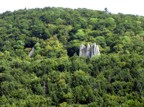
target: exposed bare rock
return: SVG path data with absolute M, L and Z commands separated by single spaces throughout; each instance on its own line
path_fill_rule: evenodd
M 86 56 L 88 57 L 92 57 L 90 56 L 91 50 L 90 44 L 87 44 L 86 51 Z
M 96 54 L 99 55 L 100 55 L 99 46 L 97 44 L 96 49 Z
M 80 47 L 79 51 L 79 55 L 80 57 L 85 56 L 86 56 L 86 49 L 85 45 L 81 44 Z
M 34 53 L 35 50 L 34 47 L 33 47 L 30 52 L 29 55 L 30 58 Z
M 93 57 L 95 55 L 100 55 L 100 53 L 98 45 L 95 44 L 97 43 L 93 43 L 91 47 L 91 57 Z
M 82 44 L 80 45 L 79 54 L 80 57 L 84 56 L 89 58 L 95 56 L 96 55 L 100 55 L 100 53 L 98 45 L 95 44 L 97 43 L 93 43 L 90 47 L 90 44 L 86 44 L 88 45 L 86 46 Z

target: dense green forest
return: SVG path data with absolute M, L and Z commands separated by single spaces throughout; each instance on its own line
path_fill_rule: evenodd
M 113 14 L 107 11 L 100 11 L 85 9 L 54 8 L 53 8 L 48 7 L 41 9 L 25 9 L 12 12 L 7 11 L 7 12 L 0 14 L 0 106 L 3 107 L 74 107 L 144 107 L 144 17 L 142 16 L 120 14 Z M 95 42 L 98 44 L 100 49 L 101 55 L 97 55 L 91 58 L 81 57 L 78 56 L 80 44 L 94 43 Z M 29 58 L 29 53 L 33 47 L 35 50 L 34 54 Z

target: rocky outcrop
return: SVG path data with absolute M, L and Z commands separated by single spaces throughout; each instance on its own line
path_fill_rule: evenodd
M 79 51 L 79 56 L 86 56 L 86 49 L 85 45 L 81 44 Z
M 90 58 L 96 55 L 100 55 L 100 53 L 98 45 L 95 44 L 97 43 L 93 43 L 90 47 L 90 44 L 86 44 L 88 45 L 86 46 L 82 44 L 80 45 L 79 54 L 80 57 L 86 57 Z
M 87 44 L 86 51 L 86 55 L 87 57 L 91 57 L 91 48 L 90 44 Z
M 29 55 L 30 58 L 34 53 L 35 50 L 34 47 L 33 47 L 30 52 Z

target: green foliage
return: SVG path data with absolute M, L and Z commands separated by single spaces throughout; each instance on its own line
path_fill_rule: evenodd
M 100 11 L 84 9 L 78 9 L 50 8 L 49 7 L 42 9 L 38 9 L 20 10 L 12 12 L 8 11 L 0 15 L 0 106 L 3 107 L 55 107 L 125 107 L 144 107 L 144 41 L 144 17 L 142 16 L 127 15 L 121 14 L 111 14 L 105 8 L 105 11 Z M 95 56 L 91 58 L 81 57 L 78 56 L 80 44 L 94 43 L 95 42 L 99 45 L 101 54 L 100 56 Z M 33 56 L 29 57 L 28 55 L 33 47 L 35 50 Z

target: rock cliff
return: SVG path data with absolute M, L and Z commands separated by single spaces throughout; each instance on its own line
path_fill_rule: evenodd
M 96 55 L 100 55 L 100 53 L 98 45 L 96 45 L 96 43 L 91 44 L 93 45 L 87 44 L 87 46 L 86 46 L 82 44 L 80 45 L 79 52 L 79 56 L 82 57 L 86 57 L 90 58 Z
M 34 53 L 35 49 L 34 48 L 34 46 L 29 53 L 29 57 L 31 57 Z

